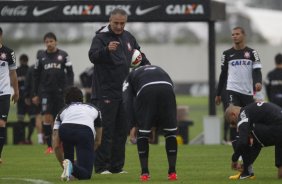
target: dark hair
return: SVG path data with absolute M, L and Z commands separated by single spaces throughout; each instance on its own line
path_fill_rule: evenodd
M 83 102 L 83 95 L 81 90 L 77 87 L 71 87 L 67 88 L 67 89 L 65 93 L 65 103 L 68 104 L 69 104 L 73 102 Z
M 3 33 L 3 31 L 1 27 L 0 28 L 0 35 L 4 34 Z
M 127 14 L 125 10 L 121 8 L 115 8 L 112 12 L 111 10 L 110 16 L 112 16 L 118 14 L 122 15 L 127 17 Z
M 275 63 L 278 64 L 282 64 L 282 54 L 280 53 L 278 53 L 275 57 Z
M 245 31 L 243 27 L 238 26 L 236 27 L 235 27 L 231 30 L 241 30 L 242 34 L 246 35 L 245 34 Z
M 56 42 L 57 40 L 56 35 L 52 32 L 49 32 L 45 34 L 43 40 L 44 42 L 47 38 L 54 39 Z
M 24 62 L 28 62 L 28 56 L 26 54 L 22 54 L 19 58 L 20 61 Z

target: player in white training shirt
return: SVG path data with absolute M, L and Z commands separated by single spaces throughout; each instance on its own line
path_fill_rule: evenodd
M 6 130 L 5 132 L 6 124 L 10 107 L 11 88 L 10 85 L 12 85 L 14 92 L 12 96 L 12 100 L 15 104 L 17 102 L 19 98 L 18 81 L 17 82 L 16 63 L 15 54 L 13 50 L 7 47 L 2 44 L 2 39 L 3 31 L 1 27 L 0 28 L 0 164 L 2 163 L 1 156 L 4 144 L 6 140 Z
M 92 174 L 94 161 L 94 151 L 101 143 L 101 115 L 99 110 L 91 104 L 87 104 L 83 103 L 83 95 L 80 89 L 76 87 L 72 87 L 67 90 L 65 97 L 65 101 L 66 105 L 56 117 L 54 126 L 53 131 L 53 146 L 56 156 L 58 160 L 63 166 L 64 170 L 61 176 L 62 180 L 69 180 L 73 177 L 81 180 L 90 179 Z M 74 150 L 76 150 L 76 164 L 74 161 Z

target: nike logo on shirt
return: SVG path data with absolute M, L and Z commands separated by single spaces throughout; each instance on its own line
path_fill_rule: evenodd
M 136 10 L 136 15 L 143 15 L 148 13 L 159 8 L 161 6 L 159 5 L 151 7 L 150 8 L 142 9 L 141 9 L 139 5 Z
M 35 7 L 33 11 L 33 15 L 36 17 L 41 16 L 56 9 L 57 7 L 56 5 L 55 7 L 45 8 L 47 9 L 38 10 L 38 7 Z

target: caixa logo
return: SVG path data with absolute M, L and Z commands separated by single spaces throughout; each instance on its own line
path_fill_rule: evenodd
M 170 15 L 181 15 L 198 14 L 204 14 L 204 8 L 202 4 L 181 4 L 183 5 L 178 4 L 176 5 L 168 5 L 166 8 L 166 13 Z
M 68 5 L 64 7 L 63 10 L 64 15 L 100 15 L 101 13 L 101 9 L 99 5 L 94 6 L 94 5 Z
M 28 6 L 18 6 L 14 7 L 4 6 L 1 10 L 1 16 L 26 16 L 27 14 L 27 12 Z

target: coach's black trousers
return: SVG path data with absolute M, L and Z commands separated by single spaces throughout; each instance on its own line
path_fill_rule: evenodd
M 99 173 L 108 170 L 113 173 L 117 173 L 122 171 L 124 165 L 125 159 L 125 145 L 127 137 L 128 129 L 128 125 L 124 108 L 122 100 L 110 100 L 107 99 L 98 101 L 97 105 L 100 110 L 102 114 L 102 129 L 103 127 L 102 140 L 101 144 L 98 148 L 95 153 L 95 169 L 96 173 Z

